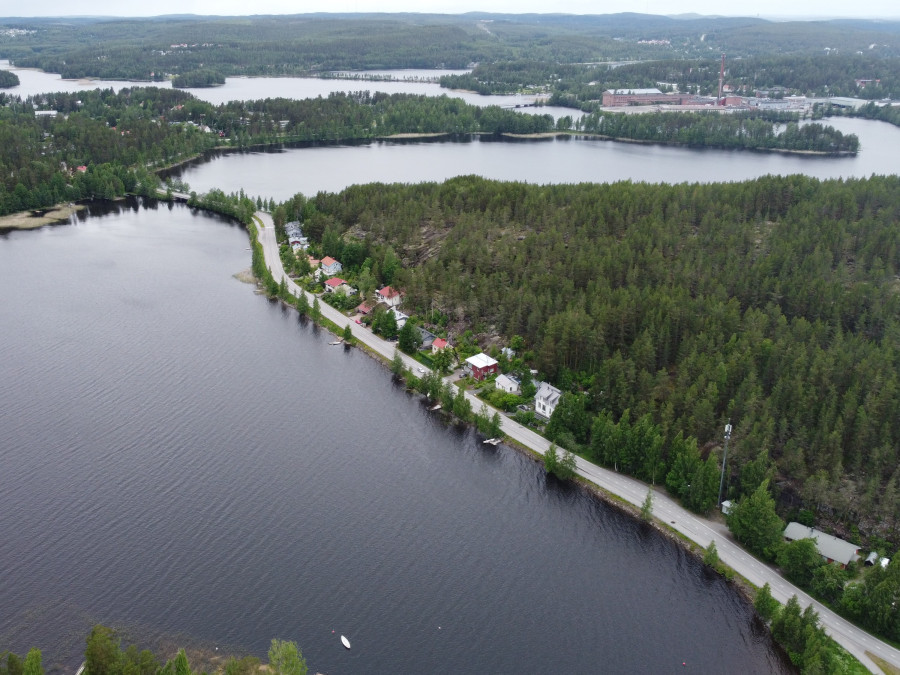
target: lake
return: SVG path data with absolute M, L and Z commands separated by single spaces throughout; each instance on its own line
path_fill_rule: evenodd
M 199 193 L 217 187 L 229 192 L 244 189 L 247 194 L 284 201 L 299 191 L 309 196 L 321 191 L 338 192 L 350 184 L 438 181 L 473 173 L 489 178 L 542 184 L 591 182 L 604 183 L 626 180 L 652 182 L 706 182 L 747 180 L 770 174 L 804 174 L 823 179 L 859 177 L 896 172 L 896 153 L 900 146 L 900 128 L 882 122 L 837 117 L 827 122 L 845 133 L 857 133 L 863 147 L 856 157 L 824 157 L 732 150 L 699 149 L 560 137 L 537 140 L 506 140 L 488 137 L 469 137 L 424 141 L 379 141 L 349 144 L 323 145 L 216 154 L 173 171 Z
M 435 82 L 430 82 L 425 79 L 443 74 L 463 73 L 468 71 L 434 71 L 411 70 L 407 71 L 362 71 L 360 75 L 382 76 L 392 73 L 400 79 L 396 81 L 373 81 L 362 79 L 338 79 L 283 77 L 236 77 L 226 78 L 226 83 L 220 87 L 183 89 L 198 98 L 216 105 L 236 100 L 254 100 L 279 97 L 300 100 L 363 90 L 431 96 L 445 95 L 463 100 L 472 105 L 481 106 L 497 105 L 516 108 L 521 112 L 532 114 L 550 114 L 556 119 L 562 116 L 577 116 L 582 113 L 573 109 L 553 106 L 530 107 L 540 98 L 533 95 L 482 95 L 472 92 L 445 89 Z M 14 71 L 20 79 L 20 85 L 2 91 L 24 98 L 57 91 L 76 92 L 99 88 L 110 88 L 117 91 L 125 87 L 151 87 L 171 88 L 171 82 L 130 81 L 93 79 L 71 80 L 62 79 L 60 75 L 32 69 L 18 69 L 10 66 L 8 61 L 0 60 L 0 68 Z
M 250 266 L 246 232 L 228 221 L 173 205 L 131 202 L 83 212 L 68 225 L 0 236 L 0 280 L 6 292 L 0 310 L 0 466 L 4 467 L 0 500 L 0 645 L 22 653 L 35 644 L 44 649 L 44 663 L 72 672 L 80 661 L 87 632 L 94 621 L 120 627 L 146 645 L 187 644 L 264 656 L 271 637 L 297 640 L 314 673 L 685 672 L 682 661 L 695 672 L 790 673 L 791 667 L 743 598 L 674 542 L 579 490 L 546 477 L 541 466 L 509 448 L 484 446 L 472 430 L 449 424 L 393 382 L 385 367 L 359 351 L 328 345 L 332 338 L 258 295 L 231 275 Z M 354 643 L 349 652 L 337 640 L 342 633 Z

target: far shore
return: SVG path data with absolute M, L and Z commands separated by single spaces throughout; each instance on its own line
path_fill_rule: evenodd
M 0 230 L 27 230 L 39 228 L 43 226 L 68 222 L 72 214 L 85 208 L 85 204 L 73 204 L 61 204 L 45 209 L 24 211 L 0 217 Z

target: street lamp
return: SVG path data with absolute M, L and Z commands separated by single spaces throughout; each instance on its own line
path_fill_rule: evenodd
M 727 458 L 728 442 L 731 436 L 732 426 L 730 422 L 725 425 L 724 434 L 724 447 L 723 460 L 718 499 L 718 504 L 721 508 L 724 479 Z

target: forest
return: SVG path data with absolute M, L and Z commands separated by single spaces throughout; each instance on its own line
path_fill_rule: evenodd
M 20 84 L 20 80 L 16 74 L 7 70 L 0 70 L 0 89 L 9 88 L 17 86 Z
M 835 153 L 856 152 L 858 139 L 816 123 L 799 127 L 784 115 L 697 115 L 658 113 L 630 116 L 610 114 L 589 116 L 573 126 L 570 117 L 555 122 L 550 115 L 527 115 L 495 106 L 477 107 L 454 98 L 359 92 L 306 100 L 274 99 L 235 101 L 215 107 L 183 91 L 150 87 L 49 94 L 24 100 L 9 96 L 0 116 L 0 215 L 90 197 L 112 198 L 131 191 L 150 195 L 157 182 L 151 173 L 209 150 L 291 142 L 323 142 L 372 139 L 402 134 L 537 134 L 570 129 L 627 139 L 708 146 Z M 776 133 L 775 125 L 789 122 L 784 132 Z M 53 114 L 36 116 L 34 107 Z
M 354 186 L 338 194 L 321 193 L 301 204 L 305 233 L 312 238 L 361 243 L 377 278 L 387 256 L 399 257 L 403 267 L 392 266 L 393 283 L 406 289 L 406 312 L 450 317 L 449 330 L 457 335 L 471 327 L 483 344 L 522 337 L 526 347 L 520 368 L 534 367 L 566 393 L 546 432 L 562 445 L 650 482 L 665 482 L 691 507 L 703 512 L 715 505 L 715 473 L 720 463 L 722 429 L 729 419 L 733 425 L 726 496 L 737 498 L 751 494 L 766 476 L 772 476 L 783 516 L 807 512 L 817 518 L 876 537 L 896 537 L 900 518 L 897 415 L 899 410 L 897 367 L 900 350 L 897 274 L 900 267 L 900 179 L 893 177 L 823 182 L 802 176 L 768 177 L 733 185 L 655 185 L 637 184 L 541 186 L 495 182 L 469 176 L 439 184 Z
M 577 122 L 577 127 L 586 132 L 613 138 L 696 146 L 743 149 L 799 151 L 829 154 L 855 154 L 859 148 L 858 138 L 852 134 L 845 135 L 832 127 L 814 123 L 799 125 L 792 115 L 747 112 L 728 114 L 713 112 L 673 112 L 633 114 L 598 112 L 587 115 Z M 775 125 L 777 119 L 784 123 L 784 129 L 779 131 Z
M 495 107 L 480 108 L 448 97 L 373 94 L 358 92 L 308 100 L 270 99 L 213 106 L 181 91 L 150 87 L 130 89 L 48 94 L 24 101 L 11 96 L 0 113 L 0 215 L 91 197 L 112 198 L 130 192 L 153 194 L 158 181 L 153 172 L 215 148 L 235 148 L 292 141 L 331 141 L 373 138 L 401 133 L 537 133 L 554 129 L 551 116 L 525 115 Z M 35 116 L 34 105 L 55 115 Z
M 588 112 L 598 108 L 604 90 L 622 88 L 658 88 L 663 91 L 675 91 L 705 95 L 717 95 L 720 58 L 701 58 L 662 59 L 620 64 L 590 63 L 571 64 L 526 60 L 480 63 L 470 73 L 444 76 L 439 79 L 443 87 L 476 91 L 483 94 L 500 94 L 531 91 L 549 93 L 549 104 L 577 108 Z M 881 50 L 880 45 L 864 54 L 848 53 L 780 54 L 776 53 L 736 58 L 730 49 L 726 62 L 725 83 L 737 93 L 748 97 L 764 91 L 776 97 L 789 93 L 817 96 L 852 96 L 870 99 L 900 96 L 900 57 L 894 52 Z
M 299 75 L 345 69 L 466 68 L 474 64 L 526 61 L 554 64 L 580 64 L 597 62 L 697 58 L 725 52 L 736 58 L 764 54 L 822 54 L 825 48 L 844 55 L 867 50 L 875 43 L 879 54 L 900 55 L 900 36 L 893 21 L 796 21 L 774 22 L 748 17 L 672 17 L 631 14 L 573 16 L 561 14 L 527 15 L 475 13 L 459 15 L 361 13 L 242 17 L 171 17 L 164 19 L 0 19 L 0 25 L 20 30 L 0 34 L 0 56 L 21 67 L 35 67 L 71 78 L 94 77 L 110 79 L 158 80 L 208 68 L 223 75 Z

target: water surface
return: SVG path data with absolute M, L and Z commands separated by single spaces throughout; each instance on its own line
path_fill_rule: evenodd
M 547 479 L 540 465 L 507 448 L 484 446 L 474 432 L 446 424 L 393 382 L 383 366 L 358 351 L 329 346 L 330 336 L 302 323 L 231 276 L 249 265 L 246 233 L 231 223 L 175 205 L 82 215 L 74 224 L 0 236 L 0 378 L 8 385 L 0 388 L 0 645 L 22 653 L 35 644 L 44 649 L 45 663 L 75 670 L 93 621 L 123 627 L 152 644 L 159 639 L 241 650 L 263 656 L 272 637 L 297 640 L 315 673 L 509 673 L 684 672 L 683 661 L 696 672 L 787 673 L 790 668 L 742 598 L 672 542 L 577 490 Z M 339 646 L 340 633 L 353 640 L 352 652 Z

